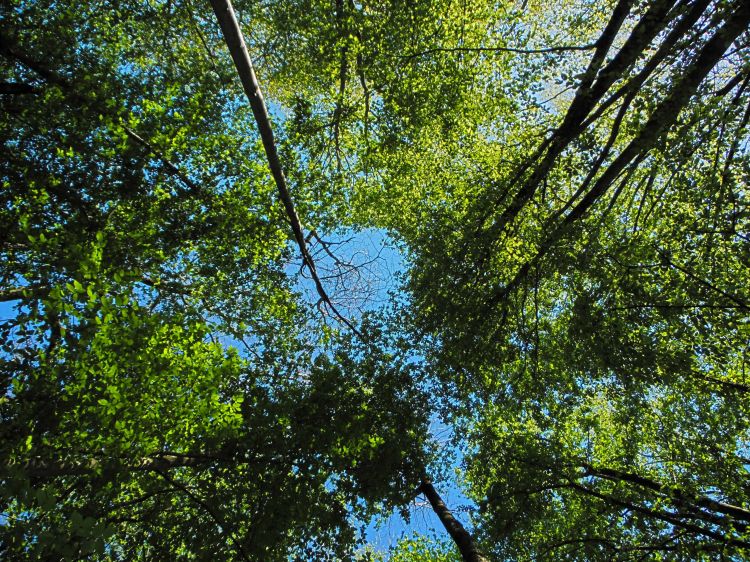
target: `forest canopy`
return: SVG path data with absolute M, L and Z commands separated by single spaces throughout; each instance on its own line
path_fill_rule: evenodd
M 0 555 L 7 560 L 254 560 L 531 561 L 742 560 L 750 556 L 750 59 L 750 3 L 740 0 L 471 0 L 138 0 L 8 0 L 0 8 Z M 396 514 L 405 519 L 402 539 L 390 549 L 368 541 L 368 527 Z M 408 522 L 416 501 L 434 514 L 439 536 L 413 534 Z M 460 508 L 444 499 L 451 490 L 467 499 Z

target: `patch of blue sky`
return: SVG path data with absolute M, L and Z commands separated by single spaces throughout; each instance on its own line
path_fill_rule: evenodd
M 309 234 L 308 249 L 315 263 L 316 270 L 326 291 L 334 304 L 347 318 L 357 321 L 364 313 L 374 311 L 386 306 L 399 287 L 399 279 L 403 276 L 404 258 L 396 244 L 384 231 L 376 229 L 355 230 L 348 229 L 332 234 Z M 317 303 L 320 298 L 307 269 L 301 267 L 301 257 L 297 256 L 287 265 L 286 271 L 295 281 L 295 289 L 310 303 Z M 331 312 L 320 307 L 326 314 Z
M 26 310 L 22 305 L 20 298 L 12 300 L 5 300 L 0 303 L 0 325 L 12 325 L 15 319 Z M 28 283 L 22 276 L 16 275 L 12 283 L 3 286 L 0 290 L 11 289 L 15 289 L 28 286 Z M 19 341 L 16 337 L 15 332 L 15 328 L 11 328 L 8 336 L 12 341 L 15 337 L 14 347 L 22 346 L 23 342 Z M 9 385 L 5 395 L 13 397 L 13 387 Z
M 349 319 L 355 321 L 365 313 L 387 307 L 398 293 L 406 271 L 406 260 L 397 243 L 382 230 L 368 229 L 360 231 L 346 230 L 324 238 L 329 244 L 330 255 L 322 245 L 311 242 L 310 250 L 315 259 L 318 272 L 332 300 Z M 408 508 L 408 520 L 398 513 L 386 513 L 376 518 L 367 525 L 364 536 L 369 546 L 385 555 L 401 539 L 415 534 L 444 536 L 445 530 L 425 498 L 417 496 Z M 435 484 L 445 502 L 463 524 L 470 527 L 470 514 L 478 508 L 461 490 L 458 473 L 447 474 Z M 434 446 L 441 449 L 441 455 L 449 455 L 454 461 L 454 466 L 459 467 L 463 460 L 463 452 L 455 446 L 451 428 L 443 423 L 434 415 L 431 420 L 429 430 Z M 310 275 L 299 274 L 301 258 L 287 266 L 290 275 L 296 275 L 296 287 L 308 302 L 316 303 L 319 299 Z M 352 271 L 343 271 L 343 277 L 338 277 L 343 268 L 337 262 L 351 264 Z

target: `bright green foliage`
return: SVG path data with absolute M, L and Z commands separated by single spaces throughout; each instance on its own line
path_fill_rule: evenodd
M 348 556 L 357 544 L 354 524 L 370 515 L 408 502 L 425 462 L 426 407 L 405 352 L 388 343 L 390 336 L 364 322 L 369 344 L 353 343 L 323 325 L 316 309 L 295 288 L 290 236 L 227 58 L 208 53 L 222 48 L 208 10 L 199 14 L 190 3 L 135 3 L 113 7 L 18 2 L 4 7 L 2 80 L 27 87 L 26 93 L 2 95 L 3 300 L 12 303 L 16 312 L 3 323 L 2 473 L 3 481 L 0 542 L 5 557 L 37 559 L 304 559 Z
M 460 558 L 451 544 L 423 536 L 415 535 L 412 537 L 406 537 L 400 540 L 395 547 L 390 550 L 388 559 L 392 562 L 458 562 Z
M 370 314 L 349 310 L 362 338 L 334 324 L 312 294 L 240 85 L 209 4 L 189 0 L 91 3 L 18 0 L 4 3 L 0 20 L 0 300 L 12 309 L 0 322 L 0 511 L 0 554 L 10 559 L 177 560 L 344 560 L 356 555 L 360 528 L 371 516 L 406 509 L 422 476 L 459 472 L 475 506 L 472 531 L 486 554 L 499 560 L 740 560 L 750 549 L 748 325 L 750 55 L 745 1 L 549 2 L 291 0 L 234 4 L 270 110 L 284 171 L 313 254 L 340 277 L 323 279 L 334 301 L 350 302 L 351 265 L 337 259 L 335 242 L 348 233 L 375 228 L 395 239 L 404 251 L 407 271 L 390 305 Z M 405 538 L 390 555 L 391 560 L 458 560 L 442 542 Z M 452 429 L 460 466 L 436 452 L 426 429 L 437 414 Z
M 747 452 L 750 429 L 745 372 L 747 349 L 747 159 L 748 118 L 747 49 L 743 46 L 706 69 L 697 56 L 712 34 L 699 35 L 699 25 L 680 27 L 692 15 L 678 9 L 661 18 L 663 57 L 641 50 L 607 87 L 605 70 L 598 74 L 602 97 L 586 130 L 575 129 L 574 96 L 562 103 L 509 117 L 493 115 L 491 105 L 482 112 L 492 123 L 510 123 L 490 144 L 508 152 L 485 178 L 471 177 L 472 163 L 481 168 L 486 150 L 475 144 L 443 155 L 446 161 L 470 157 L 464 175 L 440 175 L 444 168 L 430 162 L 416 177 L 456 188 L 403 232 L 413 256 L 409 285 L 416 329 L 426 337 L 424 350 L 446 393 L 445 411 L 469 444 L 465 467 L 469 487 L 480 508 L 486 547 L 500 559 L 635 559 L 641 556 L 672 559 L 738 557 L 748 548 Z M 696 20 L 719 36 L 719 22 L 744 12 L 735 4 L 712 5 L 702 15 L 695 4 Z M 625 19 L 606 64 L 614 66 L 630 53 L 626 37 L 640 28 L 638 10 Z M 516 121 L 526 134 L 541 134 L 526 147 L 513 128 Z M 688 98 L 683 91 L 699 70 L 706 73 Z M 586 93 L 585 76 L 560 77 Z M 736 23 L 737 45 L 746 45 L 746 23 Z M 592 26 L 581 42 L 594 43 L 603 28 Z M 653 3 L 640 8 L 656 10 L 671 3 Z M 548 74 L 536 76 L 554 91 Z M 508 92 L 522 107 L 529 101 Z

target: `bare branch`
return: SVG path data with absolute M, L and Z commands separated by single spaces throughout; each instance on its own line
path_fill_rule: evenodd
M 596 48 L 596 43 L 579 46 L 556 46 L 552 47 L 527 49 L 523 48 L 503 47 L 437 47 L 405 55 L 399 55 L 398 58 L 408 60 L 425 56 L 430 54 L 442 52 L 452 53 L 465 52 L 505 52 L 521 54 L 540 54 L 591 50 Z

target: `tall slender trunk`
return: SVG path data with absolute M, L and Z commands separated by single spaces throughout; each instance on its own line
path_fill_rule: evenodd
M 479 550 L 470 534 L 456 518 L 452 514 L 432 484 L 428 479 L 424 478 L 418 490 L 426 496 L 431 505 L 433 510 L 439 518 L 458 548 L 462 558 L 466 562 L 489 562 L 489 559 L 484 556 Z

